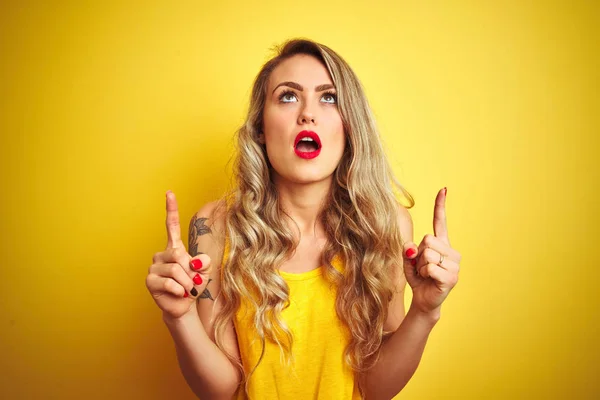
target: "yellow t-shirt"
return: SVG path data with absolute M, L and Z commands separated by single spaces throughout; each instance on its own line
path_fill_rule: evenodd
M 265 353 L 259 365 L 250 377 L 247 397 L 242 386 L 238 391 L 236 399 L 291 399 L 348 400 L 361 398 L 351 368 L 346 365 L 343 359 L 343 353 L 349 339 L 349 332 L 337 316 L 335 309 L 336 289 L 322 276 L 322 267 L 307 272 L 295 274 L 278 271 L 290 288 L 290 305 L 282 311 L 282 317 L 293 334 L 293 344 L 292 351 L 296 362 L 289 367 L 285 367 L 280 357 L 280 349 L 276 343 L 265 341 Z M 249 305 L 244 300 L 235 316 L 234 321 L 242 363 L 247 374 L 254 368 L 261 355 L 262 345 L 255 331 Z M 335 268 L 341 271 L 343 267 L 340 259 L 336 258 L 331 262 Z

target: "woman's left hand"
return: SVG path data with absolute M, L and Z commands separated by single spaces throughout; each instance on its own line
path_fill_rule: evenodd
M 413 242 L 405 243 L 404 252 L 405 257 L 404 264 L 404 269 L 407 281 L 413 292 L 412 307 L 416 307 L 418 311 L 426 314 L 439 315 L 441 305 L 457 282 L 461 257 L 460 253 L 451 247 L 449 242 L 446 219 L 445 204 L 447 190 L 444 188 L 438 192 L 435 203 L 433 223 L 434 235 L 426 234 L 417 248 Z

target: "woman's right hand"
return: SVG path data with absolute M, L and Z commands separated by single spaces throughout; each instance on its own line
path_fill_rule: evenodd
M 211 270 L 209 255 L 201 254 L 194 257 L 189 255 L 182 241 L 177 202 L 174 193 L 168 191 L 166 195 L 166 224 L 168 239 L 167 247 L 164 251 L 156 253 L 153 258 L 153 264 L 150 266 L 146 280 L 146 285 L 155 302 L 163 312 L 163 318 L 178 319 L 191 312 L 196 312 L 195 302 L 198 296 L 202 294 L 206 287 Z

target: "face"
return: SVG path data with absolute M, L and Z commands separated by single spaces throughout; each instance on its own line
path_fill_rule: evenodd
M 338 110 L 336 92 L 326 67 L 317 59 L 308 55 L 296 55 L 282 62 L 271 74 L 267 89 L 263 118 L 263 133 L 259 138 L 266 146 L 267 154 L 273 169 L 275 183 L 284 180 L 295 183 L 310 183 L 330 180 L 334 171 L 341 159 L 345 145 L 345 137 L 341 117 Z

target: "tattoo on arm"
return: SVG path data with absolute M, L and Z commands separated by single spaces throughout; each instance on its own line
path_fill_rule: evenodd
M 211 294 L 209 290 L 208 291 L 208 286 L 212 280 L 210 277 L 209 280 L 205 289 L 200 295 L 198 298 L 198 299 L 202 299 L 207 298 L 213 301 L 214 301 L 214 299 Z
M 193 257 L 199 254 L 204 254 L 199 252 L 197 246 L 197 237 L 211 232 L 210 228 L 204 224 L 208 218 L 198 218 L 195 214 L 190 222 L 189 229 L 188 243 L 189 247 L 189 254 Z
M 211 233 L 210 227 L 206 226 L 205 222 L 207 221 L 207 218 L 198 218 L 195 214 L 190 223 L 189 228 L 189 254 L 193 257 L 199 254 L 205 254 L 198 251 L 197 239 L 198 237 L 206 234 Z M 207 286 L 203 292 L 198 296 L 196 300 L 204 299 L 206 298 L 215 301 L 212 295 L 208 289 L 208 286 L 213 279 L 209 278 Z

